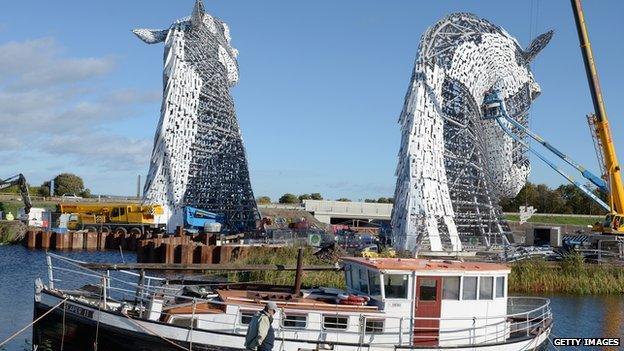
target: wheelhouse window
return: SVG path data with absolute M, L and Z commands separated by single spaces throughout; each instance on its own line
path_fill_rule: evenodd
M 307 326 L 307 315 L 303 314 L 286 314 L 282 320 L 282 325 L 284 328 L 301 329 L 305 329 Z
M 446 300 L 459 300 L 460 292 L 460 277 L 443 277 L 443 294 L 442 298 Z
M 368 273 L 367 275 L 368 270 L 364 268 L 360 268 L 359 271 L 360 289 L 358 290 L 367 294 L 369 293 L 368 284 Z
M 383 278 L 384 284 L 385 298 L 398 298 L 403 299 L 407 298 L 408 284 L 408 275 L 404 274 L 384 274 Z
M 382 319 L 368 319 L 367 317 L 365 324 L 365 332 L 374 334 L 375 333 L 381 333 L 383 332 L 384 324 L 384 320 Z
M 381 295 L 381 291 L 380 276 L 379 272 L 369 270 L 368 272 L 369 288 L 369 294 L 372 295 Z
M 242 311 L 240 314 L 240 324 L 244 325 L 248 325 L 250 324 L 252 319 L 255 314 L 255 312 L 253 311 Z
M 463 282 L 462 299 L 465 300 L 476 300 L 477 298 L 477 277 L 472 277 L 464 276 L 463 278 Z
M 419 301 L 435 301 L 437 298 L 437 279 L 432 279 L 425 278 L 418 281 L 420 286 L 419 291 Z
M 493 298 L 493 277 L 480 277 L 479 292 L 479 299 L 482 300 L 489 300 Z
M 505 291 L 505 277 L 503 276 L 499 277 L 496 277 L 496 298 L 499 298 L 504 297 Z
M 350 270 L 351 284 L 351 288 L 354 290 L 360 291 L 359 274 L 359 270 L 358 266 L 354 265 L 350 265 L 351 269 Z
M 342 330 L 347 329 L 348 325 L 348 317 L 344 316 L 323 316 L 323 328 L 326 329 L 340 329 Z

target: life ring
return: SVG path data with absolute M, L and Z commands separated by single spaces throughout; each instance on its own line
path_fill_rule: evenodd
M 371 299 L 370 298 L 366 296 L 348 295 L 343 294 L 339 294 L 338 296 L 339 300 L 339 304 L 352 305 L 362 305 L 369 301 Z
M 356 305 L 360 306 L 364 305 L 364 302 L 359 302 L 353 301 L 346 299 L 345 300 L 341 300 L 340 299 L 339 304 L 344 305 Z

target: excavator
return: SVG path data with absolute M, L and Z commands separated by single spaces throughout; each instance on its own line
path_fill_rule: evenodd
M 0 179 L 0 190 L 5 189 L 12 186 L 16 186 L 19 188 L 24 205 L 24 214 L 28 215 L 32 207 L 32 203 L 31 201 L 27 183 L 24 175 L 20 173 L 20 174 L 4 179 L 5 180 Z
M 624 188 L 618 160 L 601 91 L 598 75 L 580 0 L 571 0 L 578 35 L 583 59 L 595 112 L 587 116 L 602 173 L 600 177 L 593 173 L 508 115 L 504 100 L 496 89 L 485 95 L 483 106 L 483 118 L 496 120 L 503 131 L 538 157 L 554 170 L 576 186 L 586 195 L 602 207 L 608 212 L 602 223 L 596 223 L 593 227 L 593 231 L 601 234 L 624 237 Z M 511 126 L 521 131 L 530 137 L 577 170 L 587 180 L 600 190 L 607 194 L 607 203 L 599 197 L 587 186 L 575 180 L 544 155 L 533 148 L 520 136 L 513 132 Z

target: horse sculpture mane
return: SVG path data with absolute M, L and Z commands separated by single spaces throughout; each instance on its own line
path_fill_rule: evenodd
M 501 213 L 498 204 L 500 197 L 515 196 L 526 182 L 530 167 L 525 148 L 506 134 L 495 121 L 482 119 L 481 107 L 486 94 L 496 89 L 504 99 L 510 116 L 524 125 L 528 126 L 528 113 L 531 103 L 539 94 L 540 90 L 532 75 L 529 64 L 551 39 L 554 32 L 550 31 L 537 37 L 525 51 L 503 28 L 468 13 L 455 13 L 446 17 L 427 30 L 421 39 L 418 55 L 399 121 L 402 136 L 396 175 L 395 203 L 392 215 L 394 247 L 415 252 L 421 250 L 441 251 L 446 250 L 458 251 L 462 249 L 461 236 L 475 236 L 490 240 L 504 240 L 509 228 Z M 518 134 L 523 134 L 509 125 Z

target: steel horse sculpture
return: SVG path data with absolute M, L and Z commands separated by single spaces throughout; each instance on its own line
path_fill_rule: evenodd
M 428 29 L 422 37 L 417 58 L 399 121 L 402 136 L 400 145 L 394 207 L 392 215 L 393 243 L 396 249 L 414 251 L 462 251 L 462 237 L 478 237 L 490 242 L 504 242 L 509 229 L 498 204 L 500 197 L 514 197 L 525 184 L 530 168 L 526 149 L 506 134 L 495 121 L 482 118 L 482 107 L 486 94 L 497 89 L 504 99 L 510 115 L 524 126 L 528 125 L 528 113 L 531 103 L 540 93 L 539 85 L 534 81 L 529 64 L 548 43 L 553 35 L 552 31 L 539 35 L 525 50 L 502 28 L 468 13 L 454 13 L 444 18 Z M 526 136 L 509 124 L 510 129 L 526 138 Z
M 229 88 L 238 82 L 237 50 L 230 45 L 229 27 L 225 23 L 205 12 L 202 0 L 196 0 L 192 16 L 175 21 L 167 30 L 137 29 L 133 31 L 140 39 L 149 44 L 164 42 L 164 89 L 160 120 L 156 132 L 149 171 L 144 189 L 144 201 L 148 203 L 161 203 L 168 209 L 168 230 L 183 224 L 183 206 L 191 206 L 225 215 L 227 225 L 233 230 L 241 231 L 254 229 L 259 216 L 251 186 L 245 151 Z

